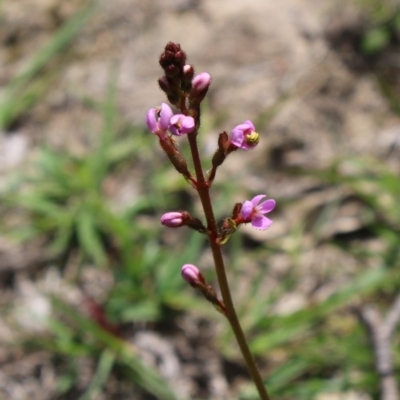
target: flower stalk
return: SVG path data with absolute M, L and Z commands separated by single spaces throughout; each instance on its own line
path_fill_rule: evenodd
M 230 290 L 221 247 L 237 229 L 242 224 L 251 223 L 254 228 L 264 230 L 271 226 L 272 220 L 264 216 L 275 208 L 275 202 L 272 198 L 261 202 L 266 195 L 260 194 L 249 200 L 235 204 L 230 217 L 225 218 L 220 226 L 216 223 L 210 192 L 215 177 L 218 169 L 229 155 L 237 150 L 251 150 L 258 145 L 260 138 L 252 122 L 248 120 L 232 129 L 229 136 L 226 132 L 220 133 L 216 151 L 211 161 L 211 168 L 206 176 L 204 171 L 197 141 L 198 130 L 200 126 L 200 105 L 207 93 L 211 84 L 211 76 L 206 71 L 195 76 L 193 67 L 186 63 L 186 53 L 176 43 L 168 43 L 159 60 L 165 74 L 158 81 L 161 89 L 172 104 L 180 110 L 180 114 L 174 114 L 171 108 L 164 102 L 160 107 L 151 109 L 147 114 L 146 122 L 151 132 L 158 136 L 160 144 L 173 166 L 192 186 L 197 192 L 201 202 L 206 222 L 204 223 L 186 211 L 173 211 L 165 213 L 161 218 L 161 223 L 169 228 L 179 228 L 185 226 L 207 235 L 213 257 L 217 279 L 222 299 L 220 299 L 212 286 L 207 283 L 198 268 L 192 264 L 185 264 L 181 271 L 182 277 L 194 288 L 200 291 L 205 298 L 226 317 L 232 329 L 252 379 L 262 400 L 270 399 L 254 358 L 251 353 L 235 309 Z M 193 175 L 189 170 L 188 164 L 172 138 L 186 136 L 189 142 L 194 171 Z

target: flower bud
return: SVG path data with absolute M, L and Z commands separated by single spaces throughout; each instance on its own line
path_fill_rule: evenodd
M 206 95 L 209 87 L 211 83 L 211 75 L 206 72 L 202 72 L 194 77 L 192 81 L 192 89 L 189 96 L 189 101 L 192 108 L 199 108 L 200 104 Z
M 219 299 L 213 287 L 208 284 L 205 280 L 203 276 L 196 266 L 189 264 L 184 264 L 181 270 L 181 274 L 184 280 L 190 284 L 193 287 L 199 290 L 206 299 L 213 304 L 216 309 L 223 314 L 226 315 L 226 309 L 223 301 Z
M 189 283 L 192 287 L 198 287 L 204 285 L 205 285 L 205 280 L 203 276 L 197 267 L 191 264 L 187 264 L 183 265 L 181 270 L 181 274 L 184 280 Z
M 194 69 L 192 65 L 188 64 L 185 64 L 183 68 L 183 77 L 185 80 L 189 80 L 192 81 L 194 74 Z
M 163 214 L 161 218 L 161 224 L 170 228 L 177 228 L 185 225 L 184 221 L 185 217 L 185 213 L 183 212 L 169 212 L 164 214 Z
M 175 55 L 174 60 L 176 65 L 180 66 L 178 67 L 182 67 L 185 65 L 186 59 L 186 53 L 181 50 L 180 50 L 175 53 Z
M 183 66 L 182 70 L 182 74 L 181 87 L 182 91 L 189 94 L 192 88 L 192 81 L 194 74 L 194 69 L 192 65 L 188 64 L 187 64 Z
M 208 90 L 209 87 L 211 83 L 211 75 L 206 72 L 202 72 L 194 77 L 192 81 L 192 85 L 193 89 L 197 92 L 203 92 L 204 90 Z
M 158 83 L 160 88 L 163 92 L 167 93 L 167 94 L 171 92 L 171 85 L 170 81 L 166 75 L 163 75 L 160 79 L 159 77 Z

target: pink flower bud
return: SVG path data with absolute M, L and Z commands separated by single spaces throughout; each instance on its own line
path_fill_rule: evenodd
M 200 285 L 205 284 L 205 281 L 203 276 L 197 267 L 191 264 L 186 264 L 184 265 L 183 265 L 181 270 L 181 274 L 184 280 L 194 287 L 198 287 Z
M 206 72 L 202 72 L 194 77 L 192 81 L 192 85 L 193 89 L 197 92 L 202 92 L 205 90 L 207 90 L 211 83 L 211 75 Z
M 180 227 L 184 225 L 184 214 L 181 212 L 170 212 L 163 214 L 161 218 L 161 224 L 170 228 L 176 228 Z

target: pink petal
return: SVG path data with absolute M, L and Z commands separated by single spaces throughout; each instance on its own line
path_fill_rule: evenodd
M 254 208 L 254 206 L 252 202 L 247 200 L 242 204 L 241 213 L 242 217 L 245 219 L 249 218 Z
M 177 114 L 173 115 L 170 119 L 170 124 L 173 125 L 180 124 L 182 117 L 184 117 L 184 115 L 182 114 Z
M 161 106 L 160 119 L 160 127 L 165 131 L 167 130 L 170 123 L 170 120 L 173 115 L 173 113 L 171 109 L 168 104 L 164 103 L 163 102 Z
M 269 199 L 261 203 L 257 206 L 257 211 L 262 214 L 268 213 L 274 209 L 276 204 L 275 200 L 271 199 Z
M 146 116 L 146 123 L 149 129 L 154 133 L 157 131 L 158 127 L 157 123 L 156 112 L 155 108 L 153 108 L 149 110 Z
M 184 116 L 181 121 L 182 125 L 182 131 L 186 133 L 190 133 L 194 128 L 195 127 L 195 123 L 193 118 L 189 116 Z
M 250 130 L 251 128 L 251 131 L 255 131 L 255 127 L 251 121 L 250 120 L 246 120 L 243 125 L 247 125 Z
M 240 147 L 242 144 L 244 139 L 244 135 L 243 131 L 239 130 L 235 128 L 235 129 L 232 130 L 230 134 L 230 139 L 233 144 L 238 147 Z
M 211 82 L 211 75 L 206 72 L 202 72 L 194 77 L 192 81 L 192 86 L 195 90 L 200 91 L 202 91 L 209 87 Z
M 261 230 L 265 230 L 267 229 L 272 225 L 273 221 L 266 217 L 262 215 L 258 214 L 252 218 L 252 226 L 257 229 Z
M 184 264 L 181 270 L 181 274 L 184 279 L 189 283 L 192 284 L 196 284 L 200 279 L 201 281 L 200 274 L 201 274 L 197 267 L 192 264 Z
M 251 200 L 251 201 L 254 207 L 258 205 L 258 204 L 262 198 L 266 197 L 266 195 L 261 194 L 256 196 Z

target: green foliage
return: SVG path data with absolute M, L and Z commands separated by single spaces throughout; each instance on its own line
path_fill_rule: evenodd
M 389 0 L 357 0 L 362 10 L 366 11 L 366 17 L 369 27 L 364 34 L 361 41 L 361 50 L 364 54 L 369 56 L 378 54 L 388 46 L 393 38 L 400 38 L 400 10 L 397 3 Z
M 366 32 L 361 42 L 361 48 L 363 52 L 368 55 L 372 55 L 377 53 L 384 49 L 388 45 L 390 41 L 390 31 L 387 27 L 383 26 L 379 26 L 370 30 Z
M 100 393 L 110 374 L 114 370 L 120 370 L 140 387 L 158 398 L 168 400 L 175 400 L 176 398 L 160 376 L 141 361 L 133 346 L 127 342 L 102 329 L 99 325 L 56 298 L 53 298 L 53 305 L 63 316 L 64 321 L 54 320 L 50 322 L 50 329 L 53 336 L 52 340 L 37 338 L 33 343 L 51 351 L 56 355 L 62 355 L 69 366 L 64 375 L 60 379 L 59 385 L 60 395 L 65 393 L 71 388 L 78 378 L 74 365 L 71 361 L 78 357 L 93 357 L 98 359 L 95 373 L 89 386 L 80 398 L 81 400 L 95 398 L 96 393 Z M 85 333 L 77 336 L 77 332 Z

